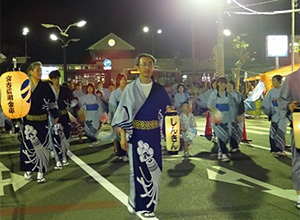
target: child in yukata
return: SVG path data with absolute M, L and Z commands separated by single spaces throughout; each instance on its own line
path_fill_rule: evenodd
M 184 157 L 188 157 L 190 156 L 188 147 L 191 143 L 191 139 L 188 137 L 188 133 L 191 129 L 195 129 L 196 125 L 195 117 L 194 116 L 191 112 L 190 110 L 190 106 L 188 102 L 184 102 L 181 106 L 182 111 L 180 114 L 180 127 L 181 133 L 183 137 L 184 145 Z

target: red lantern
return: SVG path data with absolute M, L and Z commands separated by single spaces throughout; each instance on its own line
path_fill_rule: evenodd
M 14 71 L 12 72 L 7 72 L 1 75 L 0 82 L 1 88 L 1 106 L 4 113 L 8 118 L 12 119 L 16 119 L 21 118 L 27 115 L 30 109 L 31 103 L 31 91 L 30 82 L 28 77 L 25 73 L 18 71 Z

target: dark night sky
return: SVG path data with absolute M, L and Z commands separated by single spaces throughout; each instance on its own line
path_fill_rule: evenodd
M 197 0 L 82 0 L 53 0 L 49 1 L 43 0 L 1 0 L 1 46 L 0 51 L 7 55 L 7 48 L 16 47 L 16 56 L 24 56 L 24 37 L 22 33 L 22 28 L 27 25 L 30 30 L 28 37 L 28 55 L 34 60 L 40 60 L 44 63 L 62 63 L 62 51 L 60 43 L 51 41 L 48 36 L 53 32 L 58 34 L 57 29 L 45 29 L 39 24 L 44 23 L 58 24 L 61 28 L 65 28 L 70 24 L 83 19 L 88 22 L 84 28 L 72 27 L 68 32 L 71 38 L 81 38 L 79 42 L 71 44 L 68 48 L 68 63 L 88 63 L 89 55 L 85 49 L 92 45 L 103 37 L 112 32 L 119 36 L 132 45 L 140 52 L 149 51 L 151 47 L 150 35 L 143 34 L 141 30 L 144 24 L 154 28 L 159 28 L 163 29 L 163 34 L 155 37 L 155 49 L 157 57 L 173 57 L 177 51 L 181 53 L 183 57 L 191 57 L 191 21 L 194 21 L 195 31 L 196 56 L 200 59 L 205 59 L 211 57 L 213 47 L 216 43 L 216 14 L 215 6 L 202 4 L 191 5 Z M 290 27 L 291 15 L 269 16 L 238 16 L 234 15 L 230 17 L 226 15 L 224 19 L 224 27 L 229 28 L 236 33 L 248 33 L 247 39 L 254 50 L 263 47 L 257 42 L 267 34 L 291 34 Z M 281 10 L 290 8 L 290 0 L 283 0 L 270 4 L 251 8 L 260 11 Z M 243 4 L 262 2 L 264 0 L 236 0 Z M 238 11 L 244 10 L 236 8 L 227 10 Z M 205 0 L 210 3 L 215 0 Z

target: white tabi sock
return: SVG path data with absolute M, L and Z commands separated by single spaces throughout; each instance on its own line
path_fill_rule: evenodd
M 42 179 L 43 177 L 43 173 L 42 172 L 38 172 L 37 175 L 37 179 Z

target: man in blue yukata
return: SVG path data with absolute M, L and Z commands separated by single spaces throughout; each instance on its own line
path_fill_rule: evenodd
M 156 210 L 158 199 L 162 168 L 162 154 L 160 141 L 163 136 L 163 120 L 166 111 L 171 111 L 169 96 L 164 88 L 159 84 L 155 82 L 151 78 L 156 60 L 151 54 L 140 54 L 136 60 L 136 66 L 141 75 L 126 87 L 124 91 L 112 122 L 112 126 L 116 127 L 121 136 L 120 144 L 122 148 L 128 152 L 130 171 L 130 194 L 128 204 L 128 210 L 132 213 L 139 213 L 144 217 L 155 217 L 154 211 Z
M 292 115 L 295 110 L 300 107 L 300 70 L 298 70 L 287 76 L 281 88 L 278 101 L 279 102 L 280 114 L 281 118 L 287 118 L 291 123 L 291 131 L 292 141 L 291 145 L 292 157 L 292 177 L 294 188 L 296 192 L 297 196 L 297 201 L 295 207 L 300 210 L 300 149 L 296 147 L 295 140 L 295 136 L 300 135 L 299 133 L 294 133 L 292 119 Z

